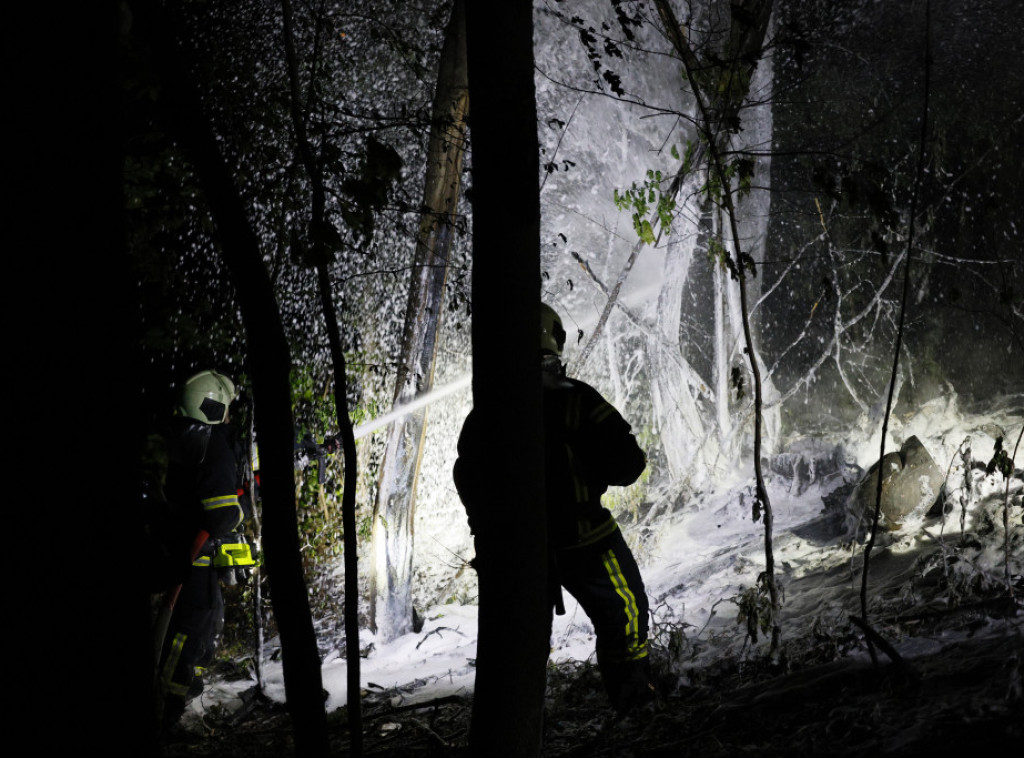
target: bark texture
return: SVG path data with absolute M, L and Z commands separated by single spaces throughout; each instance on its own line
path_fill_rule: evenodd
M 425 189 L 404 325 L 402 349 L 393 406 L 399 409 L 432 389 L 438 339 L 465 152 L 469 94 L 466 61 L 464 1 L 456 0 L 447 30 L 439 68 L 429 142 Z M 386 642 L 410 631 L 413 625 L 412 565 L 416 487 L 428 414 L 426 406 L 393 421 L 382 464 L 373 524 L 374 570 L 371 587 L 371 619 L 379 641 Z
M 294 487 L 293 441 L 294 429 L 291 412 L 290 355 L 272 286 L 262 259 L 259 244 L 229 170 L 220 153 L 195 88 L 185 73 L 190 69 L 174 34 L 174 14 L 163 14 L 155 2 L 135 5 L 137 17 L 143 17 L 154 46 L 154 61 L 166 92 L 166 123 L 194 164 L 215 221 L 225 262 L 233 277 L 248 337 L 253 393 L 261 411 L 256 415 L 256 431 L 261 443 L 261 484 L 265 558 L 284 655 L 285 692 L 296 735 L 296 752 L 300 757 L 328 755 L 328 747 L 320 662 L 307 596 L 299 548 Z

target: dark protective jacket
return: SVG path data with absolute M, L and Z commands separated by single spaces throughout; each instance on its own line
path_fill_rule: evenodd
M 555 548 L 579 546 L 595 542 L 617 529 L 611 513 L 601 505 L 601 497 L 611 485 L 625 486 L 635 482 L 646 466 L 646 459 L 626 421 L 594 388 L 581 381 L 567 378 L 562 372 L 545 372 L 543 397 L 545 481 L 549 542 Z M 502 487 L 503 467 L 488 456 L 487 435 L 496 431 L 483 429 L 477 415 L 471 411 L 465 422 L 458 443 L 458 457 L 452 475 L 468 516 L 471 530 L 478 526 L 480 511 L 488 507 L 494 487 Z
M 239 465 L 232 438 L 233 429 L 227 424 L 187 428 L 183 434 L 198 437 L 199 441 L 186 445 L 188 454 L 172 457 L 167 479 L 167 499 L 184 511 L 187 522 L 186 535 L 190 542 L 202 530 L 206 531 L 210 538 L 193 565 L 208 566 L 213 543 L 216 539 L 229 536 L 240 526 L 246 515 L 238 496 Z

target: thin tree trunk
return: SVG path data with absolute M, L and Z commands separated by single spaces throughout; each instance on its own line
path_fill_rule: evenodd
M 724 450 L 728 446 L 732 430 L 730 408 L 729 372 L 730 352 L 727 347 L 727 322 L 725 304 L 728 284 L 724 267 L 716 266 L 712 270 L 714 327 L 713 370 L 714 389 L 717 400 L 716 407 L 717 434 L 720 447 Z M 720 237 L 720 228 L 713 231 L 716 237 Z M 716 212 L 715 219 L 720 216 Z
M 264 694 L 264 668 L 263 663 L 264 641 L 264 629 L 262 589 L 262 572 L 258 563 L 252 570 L 253 604 L 252 609 L 256 640 L 255 659 L 254 663 L 257 692 Z M 249 457 L 245 472 L 245 478 L 250 500 L 257 552 L 259 552 L 262 542 L 262 527 L 256 480 L 252 452 L 254 448 L 255 434 L 252 417 L 245 437 L 245 442 Z
M 892 409 L 894 405 L 899 375 L 899 360 L 910 293 L 911 271 L 916 226 L 915 221 L 921 185 L 924 177 L 928 127 L 931 62 L 931 2 L 925 2 L 925 40 L 924 91 L 917 170 L 909 211 L 909 228 L 907 238 L 906 255 L 900 311 L 893 357 L 893 362 L 881 434 L 879 465 L 885 457 L 886 438 Z M 881 513 L 881 503 L 883 478 L 880 470 L 877 480 L 875 504 L 870 533 L 865 546 L 860 593 L 861 617 L 865 625 L 869 625 L 867 590 L 871 552 L 874 544 Z M 873 662 L 878 663 L 874 645 L 869 635 L 868 648 Z
M 296 754 L 303 758 L 329 755 L 319 654 L 307 597 L 299 546 L 294 489 L 293 448 L 294 427 L 291 412 L 290 353 L 281 322 L 274 293 L 261 256 L 258 240 L 201 107 L 199 96 L 186 74 L 185 54 L 175 42 L 173 14 L 163 15 L 157 2 L 142 2 L 133 6 L 155 45 L 154 61 L 164 86 L 167 124 L 196 168 L 219 233 L 224 259 L 235 283 L 247 335 L 254 396 L 261 406 L 256 418 L 257 433 L 263 444 L 261 456 L 265 556 L 274 600 L 275 615 L 282 642 L 286 698 L 294 726 Z
M 472 103 L 473 236 L 472 329 L 474 410 L 485 428 L 493 432 L 486 445 L 494 467 L 493 500 L 476 532 L 479 583 L 479 622 L 477 670 L 470 736 L 471 754 L 482 756 L 540 756 L 543 704 L 552 607 L 547 590 L 547 542 L 543 487 L 543 436 L 538 348 L 540 269 L 539 153 L 533 73 L 532 3 L 526 0 L 493 4 L 467 3 L 467 47 Z
M 716 152 L 715 161 L 722 180 L 727 214 L 732 230 L 734 245 L 733 253 L 739 269 L 739 283 L 742 323 L 746 351 L 753 379 L 754 399 L 754 430 L 753 461 L 755 476 L 755 497 L 764 529 L 765 572 L 759 579 L 767 587 L 771 610 L 771 652 L 773 656 L 779 652 L 780 634 L 781 599 L 775 576 L 773 541 L 774 513 L 766 487 L 762 471 L 763 383 L 750 325 L 749 308 L 746 291 L 746 276 L 739 241 L 736 214 L 733 198 Z
M 721 155 L 729 142 L 731 125 L 738 120 L 740 107 L 746 97 L 753 68 L 759 58 L 772 10 L 772 0 L 741 0 L 731 5 L 732 24 L 725 52 L 719 57 L 728 63 L 709 92 L 701 87 L 700 64 L 667 0 L 655 0 L 656 8 L 673 45 L 682 62 L 696 100 L 699 128 L 704 132 L 709 178 L 716 177 L 721 188 L 721 197 L 717 199 L 724 211 L 733 248 L 730 270 L 737 277 L 740 299 L 740 319 L 754 393 L 754 425 L 753 462 L 755 478 L 755 518 L 760 517 L 764 526 L 765 572 L 757 581 L 767 588 L 771 607 L 771 653 L 778 653 L 780 638 L 779 622 L 781 602 L 774 571 L 773 536 L 774 516 L 764 480 L 761 463 L 762 444 L 763 382 L 750 323 L 750 310 L 747 300 L 747 260 L 741 248 L 734 191 Z M 718 398 L 719 404 L 729 402 L 727 396 Z
M 327 266 L 321 263 L 317 268 L 318 287 L 327 328 L 335 380 L 334 399 L 342 445 L 344 463 L 342 513 L 344 549 L 345 588 L 344 619 L 346 646 L 347 701 L 348 728 L 350 736 L 350 755 L 359 758 L 363 755 L 363 745 L 359 637 L 359 594 L 356 513 L 357 456 L 353 426 L 345 404 L 347 396 L 347 372 Z
M 307 138 L 304 116 L 301 110 L 301 93 L 298 77 L 298 63 L 294 46 L 290 0 L 282 0 L 285 42 L 291 90 L 290 108 L 298 153 L 311 184 L 311 198 L 310 237 L 317 276 L 318 289 L 327 332 L 334 376 L 334 397 L 335 412 L 342 442 L 344 466 L 342 509 L 345 581 L 344 622 L 346 642 L 347 708 L 351 755 L 358 758 L 363 754 L 359 633 L 358 539 L 356 521 L 357 456 L 352 422 L 347 407 L 347 371 L 327 264 L 335 259 L 336 250 L 330 248 L 331 234 L 327 233 L 329 222 L 326 217 L 326 192 L 320 165 Z
M 393 404 L 396 408 L 410 403 L 432 389 L 440 321 L 461 180 L 469 100 L 465 42 L 465 12 L 463 0 L 456 0 L 446 34 L 440 62 L 432 119 L 422 211 L 403 332 L 402 351 Z M 371 587 L 371 621 L 380 642 L 387 642 L 411 630 L 413 613 L 411 583 L 416 486 L 427 422 L 426 406 L 393 421 L 382 464 L 373 524 L 374 571 Z
M 606 303 L 582 351 L 572 366 L 572 372 L 577 375 L 585 366 L 593 350 L 598 343 L 612 310 L 615 306 L 625 281 L 635 264 L 644 245 L 643 241 L 638 241 L 634 245 L 629 257 L 626 262 L 614 285 L 608 294 Z

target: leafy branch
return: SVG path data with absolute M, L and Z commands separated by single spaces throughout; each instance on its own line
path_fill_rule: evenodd
M 713 65 L 704 66 L 690 45 L 667 0 L 656 0 L 655 6 L 681 62 L 686 80 L 690 83 L 699 116 L 698 126 L 702 135 L 700 156 L 706 163 L 705 198 L 724 213 L 732 244 L 731 252 L 719 239 L 711 254 L 727 266 L 738 285 L 745 353 L 749 361 L 754 397 L 754 431 L 753 460 L 755 480 L 755 517 L 759 516 L 764 526 L 766 567 L 762 577 L 770 607 L 772 656 L 779 651 L 781 598 L 775 578 L 772 539 L 774 516 L 761 467 L 763 392 L 763 382 L 751 331 L 746 283 L 748 270 L 754 272 L 754 262 L 749 253 L 741 249 L 736 201 L 750 191 L 755 166 L 750 158 L 727 161 L 725 148 L 732 134 L 739 131 L 739 109 L 749 89 L 750 78 L 759 58 L 773 2 L 742 2 L 731 5 L 733 26 L 727 54 L 711 61 Z M 684 166 L 694 158 L 688 152 Z
M 645 181 L 639 185 L 634 181 L 630 188 L 620 193 L 617 189 L 613 191 L 613 200 L 619 211 L 631 211 L 634 229 L 641 240 L 648 244 L 655 244 L 656 239 L 649 215 L 653 206 L 653 217 L 662 229 L 670 230 L 676 206 L 675 193 L 671 188 L 663 190 L 664 178 L 660 170 L 648 170 Z

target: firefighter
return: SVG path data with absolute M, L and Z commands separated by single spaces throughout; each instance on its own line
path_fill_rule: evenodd
M 236 532 L 247 515 L 238 494 L 239 464 L 228 420 L 229 406 L 237 397 L 235 386 L 228 377 L 213 370 L 204 370 L 190 377 L 183 385 L 169 436 L 169 463 L 166 486 L 166 498 L 180 514 L 182 539 L 190 545 L 191 564 L 180 587 L 172 596 L 172 612 L 161 644 L 157 674 L 162 726 L 166 731 L 178 722 L 188 702 L 203 691 L 203 671 L 212 660 L 224 624 L 224 605 L 219 576 L 224 550 L 238 548 L 241 540 Z
M 566 337 L 561 319 L 553 307 L 541 304 L 540 356 L 543 391 L 545 489 L 550 555 L 549 576 L 554 578 L 553 604 L 559 613 L 562 586 L 577 600 L 595 627 L 597 664 L 611 704 L 622 715 L 653 697 L 648 658 L 648 601 L 638 566 L 611 512 L 600 503 L 609 486 L 626 486 L 636 481 L 646 467 L 646 458 L 624 418 L 592 386 L 567 377 L 561 359 Z M 473 530 L 476 515 L 488 505 L 488 486 L 495 480 L 483 456 L 485 435 L 474 412 L 469 413 L 460 435 L 453 477 Z

